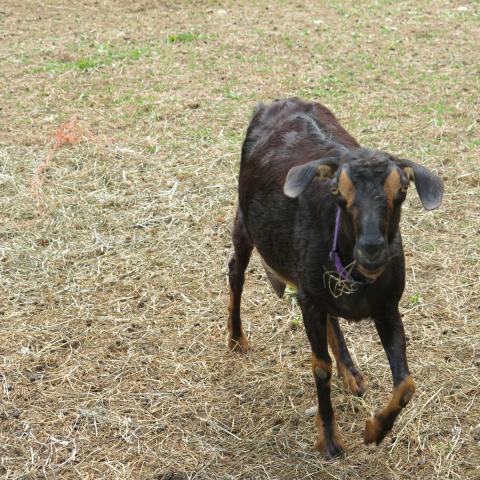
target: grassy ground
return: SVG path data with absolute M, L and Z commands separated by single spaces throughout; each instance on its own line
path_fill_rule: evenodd
M 478 40 L 480 36 L 479 1 L 264 2 L 164 1 L 38 2 L 5 0 L 0 7 L 0 219 L 0 339 L 0 477 L 7 479 L 61 478 L 216 479 L 480 479 L 480 424 L 479 223 L 480 165 Z M 362 445 L 364 420 L 389 397 L 390 373 L 372 324 L 345 325 L 348 343 L 369 385 L 364 399 L 350 397 L 335 378 L 334 400 L 339 426 L 348 445 L 347 458 L 328 462 L 312 449 L 316 428 L 306 413 L 316 404 L 308 345 L 293 300 L 276 300 L 255 257 L 246 282 L 244 317 L 253 349 L 246 357 L 228 353 L 224 344 L 227 299 L 226 262 L 231 251 L 229 235 L 234 208 L 240 144 L 254 103 L 293 94 L 325 102 L 361 143 L 414 159 L 440 173 L 446 181 L 446 196 L 440 211 L 422 212 L 418 199 L 411 193 L 402 218 L 409 278 L 402 303 L 411 367 L 418 393 L 401 416 L 392 435 L 378 448 Z M 56 129 L 70 120 L 70 129 Z

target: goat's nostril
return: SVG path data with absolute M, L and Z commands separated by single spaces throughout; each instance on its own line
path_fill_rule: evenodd
M 361 242 L 357 251 L 358 258 L 367 262 L 372 264 L 378 262 L 383 258 L 385 251 L 385 245 L 383 241 Z

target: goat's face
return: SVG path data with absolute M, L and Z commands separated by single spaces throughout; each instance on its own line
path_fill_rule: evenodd
M 405 198 L 409 183 L 413 179 L 420 199 L 425 209 L 430 210 L 439 207 L 443 196 L 443 180 L 425 168 L 409 160 L 399 160 L 383 152 L 367 149 L 348 150 L 342 157 L 331 157 L 313 161 L 293 167 L 289 171 L 284 187 L 284 193 L 291 198 L 299 196 L 316 176 L 321 179 L 330 178 L 330 190 L 342 209 L 346 211 L 351 221 L 355 238 L 354 256 L 358 269 L 364 276 L 374 279 L 381 275 L 390 256 L 389 247 L 398 229 L 401 206 Z
M 338 202 L 350 218 L 355 238 L 354 256 L 357 268 L 361 274 L 369 278 L 376 279 L 383 271 L 390 254 L 389 246 L 398 228 L 401 206 L 405 198 L 409 183 L 408 172 L 404 170 L 390 158 L 381 152 L 361 149 L 354 153 L 350 154 L 346 162 L 341 165 L 331 182 L 331 193 L 336 196 Z

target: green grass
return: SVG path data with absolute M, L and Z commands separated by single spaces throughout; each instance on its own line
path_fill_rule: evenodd
M 225 91 L 225 97 L 232 100 L 239 100 L 242 98 L 241 94 L 235 92 L 228 88 L 226 88 Z
M 151 54 L 152 49 L 146 45 L 130 45 L 126 47 L 117 46 L 106 43 L 99 43 L 94 46 L 94 52 L 88 55 L 82 56 L 78 46 L 69 48 L 70 51 L 77 51 L 77 54 L 65 55 L 63 59 L 58 60 L 48 61 L 38 67 L 36 67 L 31 71 L 36 72 L 42 71 L 54 73 L 61 73 L 66 71 L 73 70 L 84 72 L 91 70 L 109 66 L 116 63 L 120 64 L 138 60 Z
M 180 32 L 182 33 L 169 34 L 167 37 L 167 43 L 187 43 L 194 42 L 202 40 L 206 40 L 207 38 L 206 36 L 196 32 Z
M 416 293 L 411 296 L 410 295 L 409 301 L 410 305 L 415 306 L 420 305 L 422 302 L 423 301 L 420 293 L 418 292 L 416 292 Z
M 300 328 L 303 323 L 302 317 L 298 315 L 298 316 L 293 317 L 290 321 L 290 326 L 292 329 L 296 329 Z

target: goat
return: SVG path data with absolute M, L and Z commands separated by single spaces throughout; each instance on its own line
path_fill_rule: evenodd
M 405 286 L 405 264 L 399 225 L 402 204 L 411 180 L 425 209 L 430 210 L 440 206 L 443 194 L 443 181 L 424 167 L 381 151 L 364 148 L 342 127 L 330 110 L 323 105 L 290 98 L 257 107 L 246 134 L 242 149 L 238 193 L 238 204 L 232 234 L 234 253 L 229 263 L 230 298 L 228 324 L 228 344 L 231 350 L 248 351 L 248 342 L 241 327 L 240 306 L 245 272 L 254 246 L 258 250 L 269 279 L 277 295 L 282 297 L 287 283 L 295 286 L 305 328 L 312 350 L 312 367 L 318 398 L 318 410 L 315 420 L 318 430 L 317 448 L 329 458 L 342 454 L 344 446 L 337 427 L 330 397 L 332 368 L 328 345 L 335 356 L 338 374 L 353 394 L 362 395 L 365 388 L 363 378 L 350 356 L 338 319 L 342 317 L 349 320 L 373 319 L 391 368 L 393 383 L 392 395 L 388 405 L 365 422 L 364 444 L 380 443 L 391 429 L 397 416 L 410 400 L 416 388 L 408 367 L 404 329 L 398 305 Z

